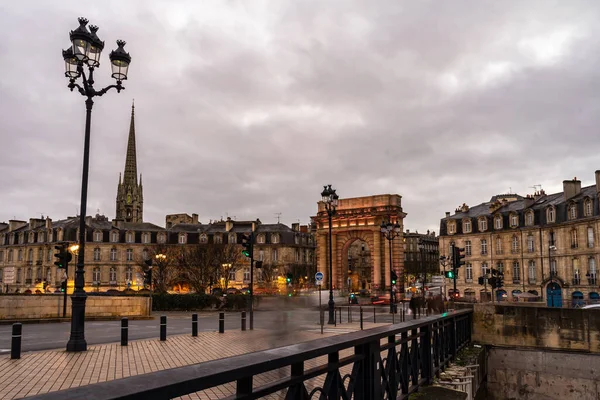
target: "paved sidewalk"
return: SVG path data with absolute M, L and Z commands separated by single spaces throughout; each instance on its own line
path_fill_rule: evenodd
M 358 323 L 328 327 L 322 336 L 319 329 L 312 331 L 296 331 L 274 334 L 269 330 L 239 331 L 226 331 L 223 335 L 216 332 L 199 332 L 199 336 L 194 338 L 189 335 L 169 336 L 164 343 L 157 339 L 130 341 L 128 346 L 124 347 L 117 343 L 89 346 L 87 352 L 79 353 L 68 353 L 63 350 L 55 350 L 25 353 L 20 360 L 11 360 L 9 355 L 0 356 L 0 399 L 13 399 L 116 379 L 213 360 L 295 343 L 317 339 L 321 337 L 341 334 L 361 329 Z M 227 394 L 223 387 L 217 387 L 203 392 L 201 398 L 220 398 Z M 388 324 L 370 324 L 369 328 Z

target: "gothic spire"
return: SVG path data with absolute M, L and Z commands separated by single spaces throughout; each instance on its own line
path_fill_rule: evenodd
M 135 135 L 134 112 L 134 105 L 132 101 L 132 106 L 130 126 L 129 133 L 126 158 L 125 169 L 123 179 L 123 183 L 126 185 L 137 186 L 137 171 L 136 150 Z

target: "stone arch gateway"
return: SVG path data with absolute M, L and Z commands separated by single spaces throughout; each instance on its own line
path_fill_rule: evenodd
M 349 247 L 357 241 L 364 242 L 368 248 L 367 262 L 370 267 L 370 289 L 375 293 L 381 293 L 389 289 L 391 281 L 390 272 L 392 268 L 398 276 L 397 290 L 402 294 L 404 290 L 404 250 L 402 233 L 392 241 L 392 265 L 390 265 L 390 248 L 389 243 L 383 236 L 380 229 L 381 223 L 390 220 L 399 224 L 402 232 L 404 231 L 403 220 L 406 215 L 402 210 L 401 203 L 401 196 L 396 194 L 384 194 L 371 196 L 343 199 L 339 198 L 336 214 L 332 216 L 332 280 L 334 290 L 345 291 L 350 288 L 349 272 Z M 319 201 L 317 215 L 311 218 L 316 229 L 317 249 L 317 270 L 324 274 L 324 285 L 322 289 L 329 288 L 329 255 L 328 248 L 329 222 L 325 204 Z

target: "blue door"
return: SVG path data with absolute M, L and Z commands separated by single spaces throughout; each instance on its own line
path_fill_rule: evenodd
M 576 291 L 572 293 L 572 307 L 576 308 L 580 308 L 585 305 L 584 297 L 583 293 L 579 291 Z
M 557 282 L 553 282 L 547 285 L 547 303 L 548 307 L 558 307 L 558 308 L 562 307 L 562 291 L 560 286 Z

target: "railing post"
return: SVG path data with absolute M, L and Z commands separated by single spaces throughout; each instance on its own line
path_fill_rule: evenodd
M 11 359 L 20 359 L 21 352 L 22 330 L 22 323 L 14 323 L 12 326 L 12 330 L 11 351 Z
M 348 323 L 352 323 L 351 312 L 351 308 L 349 305 L 348 310 Z
M 219 315 L 219 333 L 224 333 L 225 327 L 224 328 L 225 320 L 225 314 L 224 312 L 220 312 Z
M 324 310 L 322 309 L 320 309 L 320 320 L 321 334 L 323 334 L 324 326 Z
M 127 346 L 128 344 L 128 318 L 124 316 L 121 320 L 121 346 Z
M 291 386 L 288 389 L 285 399 L 309 399 L 308 391 L 303 383 L 299 383 Z M 299 362 L 291 365 L 291 378 L 301 378 L 304 374 L 304 362 Z
M 198 314 L 192 314 L 192 335 L 193 337 L 197 337 L 198 335 Z
M 246 331 L 246 313 L 247 312 L 243 311 L 241 313 L 241 329 L 242 331 Z
M 363 312 L 362 305 L 359 310 L 360 312 L 360 329 L 363 330 Z
M 342 323 L 342 309 L 343 308 L 339 307 L 339 322 L 341 326 Z
M 166 341 L 167 331 L 167 316 L 161 316 L 160 319 L 160 341 Z
M 452 360 L 456 360 L 455 359 L 457 352 L 457 340 L 456 327 L 456 323 L 455 318 L 451 318 L 450 321 L 450 328 L 449 349 Z
M 373 307 L 373 313 L 374 321 L 372 322 L 376 323 L 376 309 L 377 308 Z
M 238 379 L 236 383 L 236 398 L 241 398 L 241 397 L 250 395 L 252 392 L 252 384 L 253 378 L 254 377 L 251 376 L 240 379 Z
M 358 374 L 355 389 L 355 394 L 353 398 L 368 400 L 379 400 L 383 398 L 383 394 L 381 391 L 381 369 L 379 368 L 380 350 L 379 340 L 360 345 L 355 347 L 355 353 L 365 357 L 359 362 L 361 363 Z
M 432 362 L 431 339 L 431 324 L 429 324 L 420 328 L 424 335 L 421 338 L 421 346 L 422 372 L 422 376 L 425 380 L 425 385 L 430 385 L 432 382 Z

